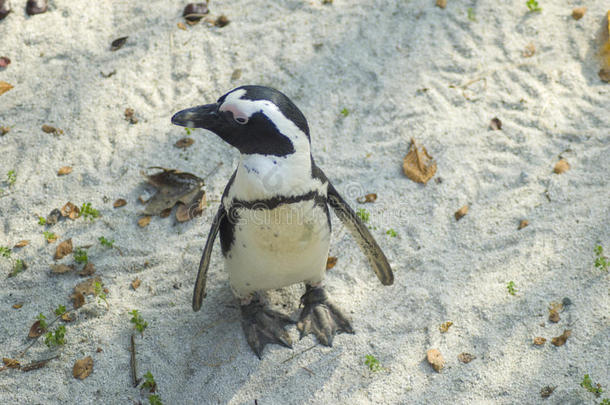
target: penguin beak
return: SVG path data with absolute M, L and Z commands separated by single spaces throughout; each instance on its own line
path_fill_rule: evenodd
M 211 129 L 215 127 L 218 121 L 219 116 L 218 113 L 218 105 L 216 104 L 210 104 L 194 107 L 180 111 L 174 115 L 171 119 L 172 124 L 190 128 L 198 128 Z

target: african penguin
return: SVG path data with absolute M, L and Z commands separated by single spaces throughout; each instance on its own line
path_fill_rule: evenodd
M 302 337 L 313 333 L 322 344 L 330 346 L 336 333 L 354 333 L 350 321 L 330 300 L 322 285 L 330 243 L 331 224 L 328 206 L 332 207 L 338 217 L 349 229 L 368 259 L 380 281 L 385 285 L 393 284 L 393 273 L 385 256 L 366 227 L 333 186 L 311 157 L 309 128 L 304 115 L 286 95 L 269 87 L 248 85 L 237 88 L 220 97 L 217 102 L 180 111 L 172 117 L 172 124 L 194 128 L 203 128 L 212 132 L 240 151 L 240 161 L 225 189 L 204 249 L 194 290 L 193 309 L 198 312 L 205 296 L 206 277 L 214 242 L 218 233 L 231 288 L 241 305 L 242 325 L 248 343 L 260 359 L 266 344 L 273 343 L 291 347 L 292 341 L 285 327 L 293 321 L 287 316 L 271 309 L 260 300 L 259 292 L 280 288 L 297 283 L 305 283 L 306 291 L 301 300 L 303 307 L 297 325 Z

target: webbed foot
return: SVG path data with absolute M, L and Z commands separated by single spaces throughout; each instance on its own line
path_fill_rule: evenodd
M 268 308 L 257 299 L 248 304 L 241 306 L 242 318 L 242 326 L 248 343 L 260 360 L 266 343 L 279 344 L 292 349 L 292 341 L 287 331 L 284 329 L 287 324 L 295 323 L 287 316 Z
M 312 333 L 316 336 L 319 342 L 327 346 L 332 346 L 333 339 L 335 334 L 343 332 L 350 333 L 355 333 L 347 317 L 329 300 L 328 295 L 322 287 L 315 287 L 307 285 L 305 294 L 300 298 L 304 308 L 297 323 L 297 327 L 301 333 L 301 338 Z

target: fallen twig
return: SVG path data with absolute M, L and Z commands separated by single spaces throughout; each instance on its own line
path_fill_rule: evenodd
M 50 361 L 59 357 L 59 355 L 55 355 L 55 356 L 45 359 L 37 361 L 32 362 L 26 365 L 21 367 L 22 372 L 26 372 L 42 368 L 43 367 Z
M 136 351 L 134 335 L 133 332 L 130 337 L 130 352 L 131 350 L 130 359 L 130 366 L 132 378 L 132 383 L 135 388 L 139 385 L 140 379 L 137 378 L 136 359 Z
M 293 354 L 292 356 L 282 362 L 282 364 L 286 363 L 291 360 L 298 356 L 299 356 L 308 351 L 311 350 L 317 346 L 318 345 L 314 345 L 298 353 Z

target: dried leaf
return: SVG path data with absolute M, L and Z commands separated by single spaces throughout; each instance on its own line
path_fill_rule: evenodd
M 458 360 L 461 362 L 466 364 L 470 362 L 475 359 L 476 359 L 476 356 L 469 353 L 463 352 L 458 355 Z
M 54 274 L 62 274 L 73 271 L 75 269 L 74 268 L 71 264 L 70 266 L 63 264 L 60 264 L 56 265 L 51 265 L 51 273 Z
M 46 329 L 41 326 L 41 321 L 37 319 L 32 325 L 29 331 L 28 336 L 30 338 L 36 338 L 42 335 L 46 330 Z
M 194 142 L 194 141 L 192 138 L 188 137 L 184 137 L 177 141 L 174 145 L 176 147 L 185 149 L 191 146 Z
M 490 128 L 493 130 L 501 130 L 502 128 L 502 123 L 500 119 L 496 117 L 495 117 L 491 120 L 490 124 Z
M 557 387 L 546 386 L 541 389 L 540 394 L 542 398 L 548 398 L 553 393 L 556 388 Z
M 447 0 L 436 0 L 436 6 L 442 9 L 445 9 L 447 5 Z
M 363 197 L 361 197 L 357 198 L 357 202 L 360 203 L 372 203 L 376 201 L 377 199 L 377 194 L 373 193 L 369 193 L 371 194 L 367 194 Z
M 131 282 L 131 286 L 135 292 L 140 285 L 141 283 L 141 281 L 138 277 Z
M 18 360 L 9 358 L 2 358 L 3 363 L 4 363 L 7 368 L 20 368 L 20 363 Z
M 94 287 L 96 283 L 102 283 L 101 276 L 97 276 L 92 278 L 88 279 L 77 284 L 74 288 L 74 293 L 80 293 L 84 295 L 95 295 L 95 287 Z
M 185 24 L 181 22 L 178 22 L 177 25 L 178 28 L 182 30 L 187 30 L 187 28 Z
M 579 20 L 583 17 L 587 10 L 587 7 L 577 7 L 572 10 L 572 16 L 574 20 Z
M 184 204 L 180 202 L 177 203 L 176 217 L 177 221 L 181 222 L 185 222 L 201 214 L 205 205 L 206 201 L 205 193 L 201 190 L 201 196 L 196 196 L 194 205 L 188 207 Z M 159 215 L 162 216 L 163 212 Z
M 561 346 L 565 344 L 567 340 L 571 335 L 571 330 L 564 330 L 564 332 L 560 336 L 552 338 L 551 343 L 556 346 Z
M 113 207 L 116 208 L 122 207 L 126 205 L 127 203 L 125 199 L 119 198 L 121 199 L 117 199 L 113 204 Z
M 0 95 L 1 95 L 12 89 L 13 87 L 12 85 L 6 82 L 2 81 L 0 81 Z
M 530 43 L 526 45 L 524 50 L 522 53 L 523 57 L 527 57 L 526 58 L 532 57 L 535 54 L 536 50 L 535 46 L 534 44 L 530 42 Z
M 242 75 L 242 69 L 238 69 L 240 68 L 233 70 L 231 77 L 231 81 L 234 81 L 240 79 Z
M 80 217 L 80 209 L 76 206 L 70 202 L 68 202 L 61 208 L 60 212 L 63 217 L 68 217 L 73 220 Z
M 570 166 L 568 162 L 564 159 L 560 159 L 556 164 L 554 168 L 554 173 L 559 174 L 563 173 L 569 170 L 570 168 Z
M 72 171 L 73 170 L 72 167 L 68 166 L 62 166 L 58 171 L 57 175 L 60 176 L 70 174 Z
M 518 226 L 518 230 L 520 230 L 528 226 L 529 225 L 529 221 L 527 220 L 521 220 Z
M 403 161 L 403 171 L 408 178 L 416 182 L 425 184 L 435 175 L 437 168 L 436 162 L 433 159 L 427 152 L 425 147 L 421 147 L 421 151 L 417 146 L 414 139 L 411 139 L 410 149 Z
M 81 276 L 89 276 L 95 273 L 95 267 L 93 263 L 92 262 L 88 262 L 78 274 Z
M 151 218 L 150 216 L 147 216 L 143 217 L 138 220 L 138 224 L 140 227 L 144 227 L 148 226 L 151 220 Z
M 18 309 L 22 308 L 24 304 L 23 302 L 18 302 L 20 303 L 16 303 L 12 305 L 12 308 L 17 309 Z
M 73 247 L 71 238 L 62 242 L 56 247 L 56 251 L 54 256 L 54 260 L 58 260 L 64 257 L 69 254 L 73 252 Z
M 49 214 L 46 219 L 46 223 L 49 225 L 53 225 L 57 223 L 59 219 L 62 216 L 61 211 L 55 208 Z
M 60 129 L 46 124 L 45 124 L 40 128 L 46 133 L 52 133 L 58 135 L 63 134 L 63 130 Z
M 453 324 L 453 322 L 449 321 L 442 323 L 439 327 L 440 332 L 442 333 L 446 333 Z
M 22 240 L 18 242 L 14 245 L 14 248 L 21 248 L 26 246 L 29 245 L 29 240 Z
M 458 221 L 466 215 L 469 209 L 468 205 L 465 205 L 462 207 L 457 211 L 454 214 L 456 221 Z
M 438 349 L 431 349 L 427 351 L 427 360 L 428 362 L 432 367 L 435 371 L 440 372 L 444 366 L 445 361 L 441 353 Z
M 86 378 L 90 375 L 93 370 L 93 360 L 90 356 L 85 357 L 76 361 L 73 367 L 73 375 L 74 377 L 82 380 Z
M 125 119 L 131 123 L 131 124 L 135 124 L 139 121 L 138 120 L 135 116 L 135 112 L 133 108 L 126 108 L 126 109 L 124 112 Z
M 77 309 L 83 306 L 85 302 L 85 299 L 84 295 L 80 292 L 74 292 L 70 297 L 73 303 L 74 310 L 75 309 Z
M 546 338 L 542 337 L 535 337 L 533 340 L 533 344 L 536 345 L 544 345 L 546 341 Z
M 329 256 L 327 259 L 326 268 L 326 270 L 330 270 L 331 269 L 335 266 L 338 260 L 338 258 Z
M 124 36 L 126 37 L 121 37 L 116 39 L 112 41 L 111 46 L 111 51 L 115 51 L 121 48 L 126 42 L 128 38 L 128 36 Z
M 4 126 L 0 127 L 0 136 L 3 136 L 10 132 L 10 127 L 9 127 Z
M 559 322 L 560 318 L 559 311 L 563 309 L 562 303 L 552 302 L 549 308 L 549 321 L 555 323 Z
M 74 319 L 69 312 L 67 312 L 61 315 L 61 317 L 62 321 L 67 322 L 72 322 Z

